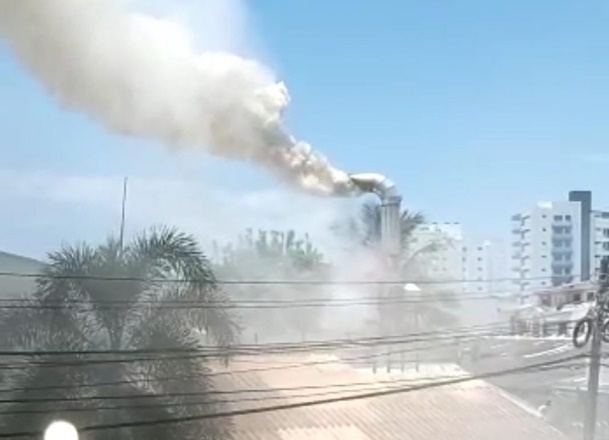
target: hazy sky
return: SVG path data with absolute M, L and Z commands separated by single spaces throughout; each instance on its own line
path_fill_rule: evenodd
M 247 10 L 232 0 L 230 8 L 193 7 L 195 0 L 167 2 L 157 1 L 158 11 L 168 4 L 192 14 L 193 31 L 201 41 L 258 57 L 272 66 L 291 89 L 292 104 L 286 117 L 292 130 L 329 156 L 337 166 L 356 172 L 374 171 L 388 175 L 400 185 L 407 206 L 424 211 L 434 221 L 462 221 L 465 231 L 488 237 L 508 235 L 510 214 L 543 199 L 563 198 L 569 189 L 592 189 L 597 208 L 609 208 L 606 177 L 609 164 L 609 4 L 555 0 L 484 2 L 478 0 L 444 1 L 366 1 L 258 0 L 249 2 Z M 157 145 L 109 134 L 93 122 L 58 105 L 0 43 L 0 129 L 2 133 L 0 169 L 0 249 L 37 256 L 65 241 L 97 240 L 118 229 L 122 175 L 131 176 L 128 232 L 153 223 L 175 223 L 207 239 L 228 237 L 243 226 L 295 226 L 321 235 L 329 223 L 350 204 L 304 198 L 279 189 L 273 180 L 247 165 L 223 162 L 194 153 L 177 155 Z

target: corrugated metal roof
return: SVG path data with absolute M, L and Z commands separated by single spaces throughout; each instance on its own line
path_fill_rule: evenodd
M 396 440 L 400 439 L 433 440 L 555 440 L 564 438 L 559 432 L 544 422 L 536 413 L 502 391 L 483 381 L 473 380 L 464 383 L 382 397 L 332 403 L 301 408 L 240 416 L 233 419 L 236 440 L 332 440 L 336 439 L 363 440 Z M 464 376 L 465 372 L 453 365 L 415 370 L 372 373 L 370 369 L 356 369 L 340 363 L 333 364 L 311 365 L 311 358 L 306 356 L 265 357 L 264 364 L 259 356 L 249 364 L 247 359 L 241 358 L 230 367 L 234 374 L 216 376 L 218 389 L 232 390 L 230 410 L 263 407 L 357 394 Z M 286 364 L 293 367 L 285 369 Z

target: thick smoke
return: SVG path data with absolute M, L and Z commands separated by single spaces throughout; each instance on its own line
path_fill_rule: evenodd
M 198 147 L 213 155 L 235 160 L 250 161 L 263 167 L 285 182 L 316 194 L 329 195 L 351 194 L 355 189 L 347 174 L 332 167 L 323 156 L 313 151 L 308 144 L 296 140 L 283 129 L 280 118 L 290 99 L 284 83 L 275 82 L 272 72 L 259 63 L 226 53 L 196 53 L 187 29 L 175 23 L 132 12 L 119 0 L 0 0 L 0 35 L 22 63 L 39 79 L 53 96 L 67 108 L 84 112 L 112 131 L 162 142 L 175 148 Z

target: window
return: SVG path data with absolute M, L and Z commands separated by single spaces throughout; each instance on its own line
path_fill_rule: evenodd
M 573 296 L 573 301 L 576 302 L 580 302 L 582 301 L 582 297 L 581 293 L 575 293 Z
M 592 301 L 594 298 L 594 292 L 588 292 L 586 298 L 587 296 L 587 301 Z
M 571 215 L 566 215 L 565 218 L 565 220 L 570 222 L 571 220 Z
M 561 221 L 563 220 L 563 216 L 561 215 L 555 215 L 554 217 L 554 221 Z

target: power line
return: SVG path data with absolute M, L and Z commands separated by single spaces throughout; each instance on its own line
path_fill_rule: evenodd
M 230 399 L 210 399 L 195 401 L 154 403 L 146 404 L 82 407 L 39 409 L 12 410 L 0 411 L 0 416 L 23 414 L 43 414 L 65 412 L 86 412 L 127 410 L 157 408 L 186 407 L 223 404 L 230 404 L 250 402 L 263 402 L 275 400 L 290 399 L 309 397 L 319 397 L 340 394 L 347 392 L 364 391 L 374 390 L 379 388 L 386 389 L 377 385 L 392 385 L 397 386 L 424 382 L 430 378 L 423 378 L 388 381 L 366 382 L 310 386 L 268 388 L 256 390 L 223 391 L 192 394 L 168 393 L 156 396 L 160 398 L 175 397 L 200 396 L 211 394 L 239 394 L 258 393 L 262 394 L 289 391 L 298 391 L 330 388 L 331 390 L 315 393 L 308 393 L 299 395 L 289 394 L 285 395 Z M 583 368 L 588 364 L 574 364 L 567 366 L 557 366 L 543 367 L 536 371 L 548 371 L 567 368 Z M 25 400 L 21 401 L 12 401 L 7 403 L 37 403 L 42 402 L 37 400 Z M 455 376 L 436 376 L 432 379 L 449 379 Z M 137 396 L 124 396 L 126 399 L 139 397 Z M 522 391 L 531 391 L 531 388 L 522 388 Z M 81 401 L 81 399 L 70 399 L 70 401 Z M 510 388 L 511 391 L 517 388 Z
M 279 350 L 286 350 L 290 351 L 305 349 L 338 348 L 346 346 L 394 345 L 415 342 L 422 342 L 447 339 L 453 339 L 466 336 L 480 336 L 492 334 L 479 332 L 507 329 L 508 322 L 499 321 L 494 323 L 470 326 L 449 328 L 413 333 L 403 333 L 379 336 L 369 336 L 358 338 L 345 338 L 305 341 L 307 342 L 286 342 L 259 344 L 243 344 L 221 347 L 175 348 L 171 347 L 147 349 L 114 349 L 92 350 L 20 350 L 0 351 L 0 356 L 30 357 L 35 356 L 57 356 L 116 355 L 161 354 L 190 353 L 215 354 L 224 356 L 226 352 L 237 355 L 241 349 L 241 354 L 252 354 L 272 352 Z
M 31 361 L 9 364 L 0 365 L 0 370 L 19 370 L 24 368 L 24 366 L 33 366 L 53 368 L 76 367 L 84 368 L 96 365 L 125 364 L 137 362 L 172 361 L 178 360 L 207 359 L 224 358 L 228 354 L 216 353 L 198 353 L 200 354 L 168 356 L 160 358 L 158 357 L 147 357 L 120 359 L 83 359 L 79 361 Z M 432 341 L 435 339 L 419 339 L 421 340 L 399 341 L 390 343 L 382 341 L 359 346 L 366 347 L 371 347 L 389 345 L 402 345 L 417 342 Z M 250 352 L 241 353 L 235 353 L 243 355 L 278 354 L 285 354 L 285 351 Z M 445 345 L 433 346 L 427 348 L 440 348 L 454 345 L 454 338 L 445 337 L 441 339 L 450 339 L 450 342 Z M 307 347 L 299 347 L 289 351 L 290 353 L 306 351 L 310 351 L 314 349 Z M 270 369 L 283 369 L 296 368 L 308 363 L 301 363 L 291 366 L 267 368 Z M 336 361 L 317 361 L 311 364 L 315 365 L 336 363 Z M 362 359 L 380 357 L 386 354 L 378 354 L 378 355 L 361 357 Z M 324 349 L 332 349 L 337 347 L 320 347 L 315 349 L 319 350 Z M 402 352 L 416 351 L 421 349 L 413 349 L 411 350 L 405 350 Z M 230 372 L 230 374 L 240 373 L 240 371 Z M 223 373 L 218 373 L 215 375 L 223 375 Z M 351 346 L 357 345 L 352 343 Z
M 167 361 L 212 358 L 214 357 L 207 354 L 197 354 L 193 355 L 188 355 L 165 357 L 161 359 L 155 357 L 124 359 L 96 360 L 82 360 L 79 362 L 26 362 L 1 365 L 0 369 L 9 370 L 20 370 L 25 367 L 35 365 L 40 367 L 57 368 L 62 368 L 67 366 L 84 368 L 96 365 L 106 365 L 108 364 L 141 362 L 162 360 Z M 347 362 L 369 360 L 380 358 L 390 355 L 407 353 L 422 350 L 419 348 L 411 349 L 391 350 L 384 353 L 379 353 L 334 360 L 318 360 L 301 362 L 278 366 L 252 368 L 222 372 L 215 372 L 207 374 L 206 377 L 211 377 L 258 372 L 285 370 L 299 368 L 303 366 L 315 366 L 333 364 L 340 362 Z M 448 338 L 449 342 L 426 347 L 427 350 L 435 350 L 454 346 L 454 339 Z M 414 341 L 406 341 L 388 343 L 382 343 L 364 345 L 364 347 L 372 347 L 382 345 L 404 345 Z M 469 337 L 470 339 L 474 339 L 484 336 L 492 336 L 492 334 L 476 334 Z M 460 336 L 462 341 L 468 341 L 468 335 L 464 334 Z M 216 355 L 215 357 L 223 358 L 226 355 Z
M 31 298 L 0 298 L 0 310 L 23 309 L 58 310 L 76 308 L 80 310 L 95 307 L 95 309 L 108 309 L 123 308 L 127 306 L 155 306 L 159 308 L 171 310 L 214 309 L 274 309 L 342 307 L 411 304 L 447 303 L 452 302 L 496 300 L 509 300 L 527 293 L 526 291 L 494 291 L 483 294 L 473 294 L 476 292 L 463 292 L 443 293 L 429 292 L 418 295 L 407 294 L 398 295 L 354 298 L 333 298 L 287 299 L 202 299 L 198 300 L 159 298 L 155 300 L 91 300 L 67 298 L 62 300 L 51 300 Z
M 404 345 L 421 342 L 450 341 L 449 346 L 454 344 L 455 339 L 463 341 L 498 335 L 498 331 L 509 329 L 501 322 L 485 325 L 452 328 L 433 331 L 357 338 L 322 340 L 297 343 L 246 344 L 223 348 L 168 348 L 137 350 L 91 350 L 69 351 L 10 351 L 0 352 L 0 356 L 11 357 L 85 356 L 113 355 L 122 356 L 128 356 L 148 354 L 167 355 L 162 357 L 132 357 L 116 359 L 79 359 L 75 361 L 58 360 L 54 361 L 26 361 L 0 365 L 0 370 L 20 369 L 27 365 L 56 368 L 69 366 L 80 367 L 86 367 L 94 365 L 156 361 L 162 360 L 166 361 L 196 359 L 205 359 L 224 358 L 238 355 L 247 356 L 265 354 L 269 355 L 328 350 L 340 348 L 365 348 L 394 345 Z
M 382 397 L 435 388 L 505 375 L 528 371 L 547 366 L 558 365 L 568 360 L 572 360 L 583 357 L 583 355 L 576 355 L 564 359 L 539 363 L 523 367 L 502 370 L 471 376 L 415 385 L 407 387 L 401 387 L 337 397 L 304 401 L 254 408 L 211 413 L 188 416 L 163 418 L 154 420 L 125 422 L 121 423 L 90 425 L 79 428 L 79 432 L 91 432 L 111 429 L 128 428 L 163 425 L 232 417 L 281 411 L 322 405 L 326 404 L 343 402 Z M 41 435 L 39 431 L 22 431 L 18 432 L 0 433 L 0 438 L 19 437 L 27 437 Z
M 149 305 L 159 306 L 158 309 L 177 310 L 250 309 L 282 309 L 305 308 L 323 308 L 369 306 L 411 304 L 421 304 L 485 300 L 493 298 L 486 295 L 486 297 L 471 297 L 438 299 L 434 298 L 415 300 L 386 300 L 381 298 L 377 301 L 345 302 L 335 303 L 330 301 L 326 303 L 306 302 L 293 301 L 295 302 L 280 301 L 275 304 L 261 303 L 245 301 L 237 303 L 220 301 L 216 302 L 201 301 L 197 304 L 192 303 L 168 302 L 141 302 L 122 303 L 118 302 L 108 303 L 101 301 L 90 303 L 86 301 L 76 302 L 68 302 L 63 304 L 49 305 L 45 304 L 13 305 L 0 305 L 0 310 L 24 309 L 47 310 L 58 310 L 73 309 L 85 306 L 101 310 L 122 309 L 127 304 L 142 306 Z
M 266 372 L 282 369 L 292 369 L 301 368 L 304 366 L 315 366 L 340 363 L 350 363 L 354 361 L 371 360 L 379 358 L 386 358 L 398 354 L 412 353 L 416 349 L 402 349 L 400 350 L 391 350 L 386 352 L 347 358 L 338 358 L 334 360 L 324 360 L 294 363 L 284 365 L 265 368 L 256 368 L 215 373 L 211 372 L 192 376 L 175 376 L 164 378 L 136 379 L 88 384 L 75 384 L 71 386 L 62 385 L 58 386 L 38 387 L 31 387 L 0 389 L 0 392 L 9 393 L 19 391 L 29 391 L 62 390 L 77 388 L 100 388 L 106 386 L 131 385 L 140 382 L 150 382 L 154 383 L 170 381 L 175 381 L 191 379 L 212 378 L 221 375 L 229 375 Z M 209 394 L 229 394 L 245 392 L 261 392 L 261 390 L 253 390 L 215 391 L 214 390 L 205 392 Z M 450 347 L 455 344 L 452 343 L 430 346 L 426 350 L 435 350 L 441 348 Z M 100 398 L 103 400 L 113 399 L 112 395 Z M 155 396 L 147 395 L 143 398 Z M 0 399 L 0 403 L 4 402 Z M 496 358 L 500 356 L 493 356 Z
M 123 277 L 100 276 L 87 274 L 78 274 L 66 275 L 50 273 L 27 273 L 2 271 L 0 277 L 39 278 L 62 280 L 114 281 L 119 282 L 124 281 L 164 283 L 196 283 L 202 285 L 403 285 L 409 283 L 423 285 L 436 285 L 464 283 L 486 283 L 497 282 L 550 280 L 555 277 L 549 276 L 524 278 L 518 277 L 508 278 L 482 279 L 477 278 L 469 279 L 431 281 L 424 279 L 418 280 L 414 279 L 398 280 L 287 280 L 249 280 L 211 279 L 167 278 Z M 574 279 L 579 275 L 572 275 Z

